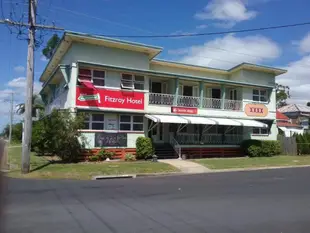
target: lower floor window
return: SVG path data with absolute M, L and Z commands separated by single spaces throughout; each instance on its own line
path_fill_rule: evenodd
M 262 135 L 268 135 L 269 133 L 269 132 L 268 128 L 253 128 L 253 134 Z
M 143 131 L 143 116 L 131 115 L 120 115 L 120 116 L 119 122 L 120 130 L 133 131 Z
M 84 125 L 84 129 L 102 130 L 104 129 L 104 115 L 102 114 L 88 114 L 85 116 Z

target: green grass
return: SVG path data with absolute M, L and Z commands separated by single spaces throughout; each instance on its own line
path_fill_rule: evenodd
M 157 163 L 145 161 L 126 162 L 122 161 L 116 162 L 112 161 L 108 162 L 94 163 L 73 163 L 65 164 L 56 162 L 52 163 L 45 157 L 39 157 L 32 154 L 31 157 L 31 170 L 32 170 L 29 174 L 23 175 L 20 172 L 21 151 L 21 147 L 16 147 L 12 148 L 9 148 L 9 162 L 11 166 L 11 170 L 8 174 L 8 176 L 13 177 L 25 178 L 66 179 L 89 179 L 93 176 L 98 175 L 106 175 L 129 174 L 154 173 L 169 172 L 175 172 L 179 170 L 167 164 L 162 163 L 158 162 Z
M 285 166 L 306 165 L 310 165 L 310 156 L 275 156 L 273 157 L 263 157 L 251 158 L 247 157 L 237 158 L 223 158 L 201 159 L 196 159 L 191 161 L 193 161 L 207 167 L 211 169 L 225 169 L 242 168 L 265 167 Z

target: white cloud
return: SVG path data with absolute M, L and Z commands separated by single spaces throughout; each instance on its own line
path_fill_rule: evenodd
M 208 20 L 208 19 L 221 21 L 222 22 L 227 22 L 231 23 L 228 25 L 234 25 L 235 23 L 255 18 L 257 14 L 257 12 L 247 9 L 247 3 L 246 1 L 236 0 L 211 0 L 203 10 L 202 12 L 199 12 L 195 14 L 195 18 L 199 19 L 200 20 Z
M 197 28 L 198 30 L 207 28 L 209 26 L 206 24 L 203 24 L 196 26 L 196 30 Z
M 302 53 L 310 53 L 310 32 L 298 43 L 299 47 L 299 51 Z
M 1 101 L 8 98 L 9 96 L 10 98 L 10 96 L 13 91 L 12 89 L 3 89 L 5 90 L 0 90 L 0 101 Z
M 16 66 L 15 68 L 14 66 L 14 71 L 17 72 L 24 72 L 25 71 L 25 67 L 23 66 Z
M 310 101 L 310 97 L 309 93 L 310 87 L 310 68 L 309 70 L 310 64 L 310 55 L 303 57 L 299 60 L 289 63 L 286 67 L 282 67 L 288 70 L 288 72 L 278 77 L 276 81 L 281 84 L 289 86 L 290 88 L 291 99 L 288 102 L 305 104 Z
M 25 94 L 26 82 L 26 78 L 24 77 L 19 77 L 14 79 L 10 81 L 9 81 L 7 85 L 12 88 L 20 89 L 17 91 L 20 91 Z M 40 91 L 41 87 L 40 83 L 35 81 L 33 85 L 34 89 L 33 88 L 34 93 L 38 93 Z
M 241 37 L 237 37 L 233 35 L 227 35 L 227 36 L 209 41 L 201 45 L 192 46 L 190 47 L 167 51 L 173 55 L 178 55 L 181 62 L 197 65 L 214 67 L 219 68 L 227 69 L 239 64 L 243 62 L 256 63 L 264 62 L 267 60 L 271 60 L 277 58 L 281 54 L 281 50 L 277 44 L 273 41 L 263 36 L 258 35 L 254 36 Z
M 43 55 L 41 55 L 40 60 L 44 62 L 47 62 L 49 60 Z

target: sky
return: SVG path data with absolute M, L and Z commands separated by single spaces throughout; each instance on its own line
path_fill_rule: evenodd
M 38 0 L 37 22 L 41 24 L 54 25 L 72 31 L 103 35 L 166 35 L 187 34 L 209 32 L 217 32 L 306 22 L 310 22 L 309 12 L 310 6 L 310 0 L 190 0 L 159 0 L 155 1 L 147 0 L 73 0 Z M 291 96 L 290 103 L 297 103 L 306 104 L 310 99 L 310 25 L 305 26 L 243 33 L 234 33 L 222 35 L 176 38 L 121 38 L 127 40 L 163 47 L 163 51 L 157 58 L 211 67 L 228 69 L 242 62 L 254 63 L 288 69 L 287 73 L 277 77 L 276 82 L 290 87 Z M 4 25 L 0 25 L 0 60 L 1 64 L 0 83 L 0 132 L 9 120 L 9 108 L 10 93 L 14 92 L 14 104 L 23 103 L 25 98 L 27 41 L 19 38 L 26 35 L 16 36 L 17 29 L 12 27 L 13 33 Z M 1 0 L 0 18 L 27 21 L 27 9 L 26 0 Z M 42 45 L 35 50 L 35 74 L 34 91 L 39 92 L 41 85 L 38 80 L 47 63 L 41 52 L 45 43 L 53 33 L 49 31 L 37 31 L 37 38 L 43 41 Z M 20 121 L 21 117 L 14 114 L 14 122 Z

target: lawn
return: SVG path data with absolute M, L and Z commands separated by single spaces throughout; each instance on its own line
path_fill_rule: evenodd
M 191 161 L 193 161 L 200 164 L 205 166 L 211 169 L 223 169 L 242 168 L 265 167 L 287 166 L 302 165 L 310 165 L 310 156 L 276 156 L 272 157 L 263 157 L 251 158 L 247 157 L 237 158 L 223 158 L 201 159 L 196 159 Z
M 33 178 L 60 179 L 89 179 L 93 176 L 98 175 L 106 175 L 129 174 L 156 173 L 177 172 L 178 170 L 170 165 L 158 162 L 139 161 L 133 162 L 115 161 L 96 163 L 75 163 L 65 164 L 57 162 L 51 163 L 48 157 L 39 157 L 32 154 L 31 157 L 31 171 L 29 174 L 23 175 L 20 172 L 21 151 L 21 147 L 14 147 L 9 149 L 9 162 L 11 167 L 11 171 L 7 175 L 11 177 Z

